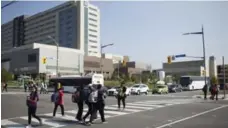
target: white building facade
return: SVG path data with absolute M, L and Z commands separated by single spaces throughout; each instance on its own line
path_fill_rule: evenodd
M 23 15 L 15 18 L 11 21 L 7 23 L 2 25 L 2 51 L 7 51 L 14 47 L 19 47 L 25 45 L 34 43 L 51 44 L 55 45 L 55 41 L 62 47 L 72 48 L 84 51 L 85 55 L 100 56 L 100 12 L 97 6 L 92 5 L 85 1 L 69 1 L 55 7 L 28 17 Z M 53 39 L 48 38 L 48 36 L 52 37 Z
M 32 74 L 36 75 L 42 73 L 49 75 L 56 75 L 57 63 L 57 48 L 56 46 L 41 44 L 33 43 L 35 44 L 29 44 L 3 52 L 2 53 L 2 68 L 4 68 L 16 75 L 26 74 L 28 75 L 32 75 Z M 58 69 L 58 73 L 61 75 L 79 75 L 83 73 L 84 71 L 84 55 L 83 51 L 79 50 L 61 47 L 59 47 L 59 54 Z M 46 64 L 43 64 L 42 60 L 43 58 L 47 58 L 46 60 Z

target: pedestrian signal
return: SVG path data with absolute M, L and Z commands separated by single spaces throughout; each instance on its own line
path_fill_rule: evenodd
M 172 57 L 170 56 L 168 56 L 167 59 L 168 64 L 171 64 L 172 60 Z
M 46 64 L 47 60 L 47 58 L 45 57 L 43 58 L 42 59 L 42 63 L 45 64 Z

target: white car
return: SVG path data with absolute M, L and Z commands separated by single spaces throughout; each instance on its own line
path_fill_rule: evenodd
M 114 96 L 118 94 L 118 89 L 121 87 L 112 87 L 114 88 L 108 89 L 107 94 L 108 92 L 108 96 Z M 127 86 L 126 89 L 127 87 L 125 95 L 126 94 L 128 96 L 131 94 L 130 90 Z
M 149 91 L 149 89 L 148 85 L 144 84 L 136 84 L 132 86 L 131 89 L 131 94 L 135 94 L 139 95 L 144 93 L 145 94 L 147 95 Z

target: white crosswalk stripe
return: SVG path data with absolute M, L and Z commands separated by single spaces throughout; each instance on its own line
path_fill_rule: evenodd
M 113 105 L 105 106 L 105 119 L 114 117 L 121 116 L 138 112 L 140 112 L 155 109 L 177 104 L 184 104 L 194 102 L 194 100 L 192 99 L 176 99 L 174 100 L 161 100 L 157 101 L 153 100 L 143 101 L 130 103 L 126 103 L 126 108 L 124 109 L 119 109 L 118 110 L 117 105 Z M 68 121 L 72 121 L 72 122 L 76 121 L 75 116 L 77 114 L 77 110 L 68 110 L 70 111 L 65 111 L 65 116 L 60 115 L 62 114 L 57 113 L 55 118 L 52 117 L 52 113 L 41 114 L 38 116 L 41 116 L 43 123 L 43 125 L 47 127 L 51 127 L 56 128 L 63 127 L 71 125 Z M 25 122 L 26 124 L 28 119 L 27 115 L 22 117 L 13 118 L 9 119 L 5 119 L 1 120 L 2 127 L 3 126 L 8 127 L 24 126 Z M 32 118 L 32 124 L 36 124 L 40 122 L 34 118 Z M 83 112 L 83 115 L 85 115 L 88 110 L 88 108 L 85 108 Z M 98 118 L 99 120 L 100 116 L 98 113 Z M 85 120 L 88 121 L 89 119 Z M 23 122 L 23 123 L 20 122 L 24 121 Z

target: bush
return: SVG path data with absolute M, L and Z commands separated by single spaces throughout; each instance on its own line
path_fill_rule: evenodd
M 104 85 L 108 87 L 120 86 L 118 85 L 120 85 L 119 81 L 104 81 Z
M 12 75 L 9 71 L 8 73 L 3 67 L 1 70 L 1 82 L 7 82 L 13 80 L 13 73 Z

